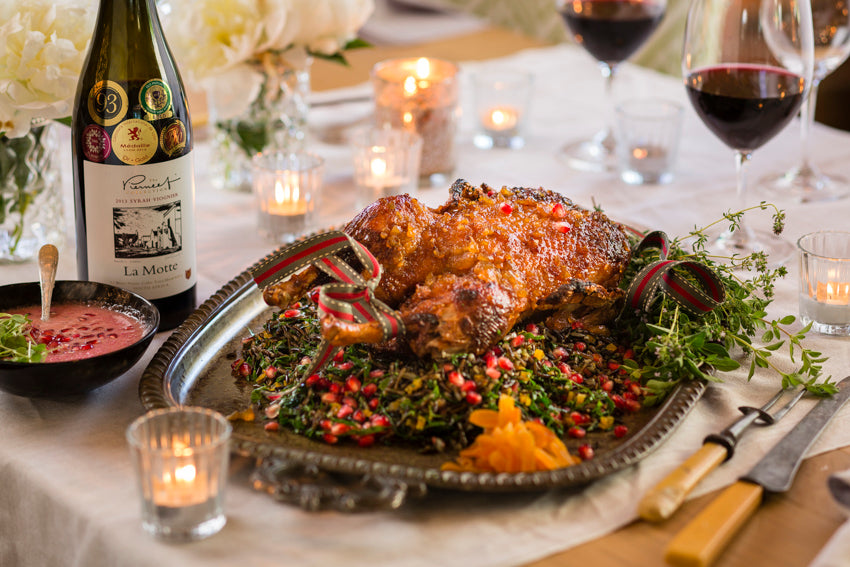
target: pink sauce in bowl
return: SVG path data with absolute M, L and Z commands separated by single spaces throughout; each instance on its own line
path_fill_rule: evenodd
M 119 350 L 134 344 L 142 338 L 146 332 L 145 326 L 138 320 L 126 314 L 95 305 L 69 303 L 52 305 L 49 321 L 41 321 L 41 306 L 34 306 L 7 310 L 11 314 L 27 314 L 32 322 L 31 336 L 35 341 L 46 345 L 48 350 L 45 362 L 62 362 L 90 358 Z

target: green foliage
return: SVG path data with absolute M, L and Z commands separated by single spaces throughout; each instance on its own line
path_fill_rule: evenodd
M 0 360 L 15 362 L 43 362 L 46 355 L 46 346 L 32 341 L 29 336 L 30 320 L 26 315 L 13 315 L 5 313 L 0 313 Z
M 804 386 L 813 395 L 826 396 L 836 392 L 836 387 L 829 377 L 821 381 L 822 363 L 828 359 L 820 353 L 807 348 L 802 344 L 811 325 L 795 332 L 788 329 L 796 320 L 792 314 L 773 320 L 767 319 L 766 311 L 774 296 L 775 282 L 788 273 L 785 267 L 770 268 L 764 252 L 726 257 L 713 256 L 707 251 L 708 229 L 726 220 L 732 229 L 738 228 L 742 217 L 747 211 L 773 209 L 774 232 L 781 232 L 784 225 L 784 213 L 772 205 L 762 203 L 748 209 L 724 214 L 723 219 L 702 228 L 695 228 L 684 237 L 671 240 L 668 259 L 697 261 L 711 268 L 718 274 L 726 289 L 726 300 L 718 308 L 698 318 L 692 318 L 671 298 L 662 295 L 647 312 L 629 314 L 624 320 L 625 332 L 632 336 L 636 357 L 628 365 L 631 377 L 640 381 L 650 390 L 655 400 L 661 399 L 680 381 L 687 379 L 719 380 L 717 373 L 738 369 L 741 364 L 730 354 L 739 349 L 749 362 L 748 380 L 752 378 L 758 368 L 769 369 L 780 375 L 782 387 Z M 634 259 L 627 275 L 627 281 L 644 266 L 658 259 L 658 250 L 648 249 Z M 774 355 L 784 347 L 795 369 L 787 373 L 774 363 Z

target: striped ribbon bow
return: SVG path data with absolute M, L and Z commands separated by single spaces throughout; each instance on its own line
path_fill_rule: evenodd
M 324 285 L 319 288 L 317 307 L 320 314 L 327 314 L 346 321 L 361 323 L 376 321 L 380 324 L 385 340 L 404 333 L 404 325 L 399 314 L 372 295 L 379 282 L 382 271 L 380 264 L 365 246 L 341 231 L 332 231 L 313 236 L 279 251 L 252 269 L 253 280 L 261 289 L 282 281 L 311 264 L 329 275 L 337 282 Z M 304 374 L 305 378 L 320 369 L 342 347 L 335 347 L 323 338 L 311 363 Z M 345 261 L 341 260 L 337 253 L 350 248 L 369 274 L 366 279 Z
M 646 248 L 654 247 L 660 249 L 660 259 L 643 268 L 635 277 L 629 286 L 623 312 L 628 310 L 647 311 L 660 292 L 666 294 L 690 314 L 697 316 L 709 312 L 721 304 L 725 298 L 725 289 L 723 283 L 713 271 L 699 262 L 687 260 L 677 261 L 667 259 L 669 251 L 669 239 L 663 231 L 654 231 L 647 234 L 633 250 L 635 254 Z M 688 272 L 693 278 L 687 279 L 682 272 Z

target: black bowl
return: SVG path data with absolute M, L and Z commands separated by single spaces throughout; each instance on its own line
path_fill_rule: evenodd
M 52 304 L 83 303 L 106 308 L 120 308 L 120 311 L 136 318 L 144 327 L 143 336 L 137 342 L 121 349 L 89 358 L 71 361 L 31 363 L 0 361 L 0 390 L 21 396 L 34 397 L 57 397 L 83 394 L 99 387 L 119 377 L 133 366 L 147 349 L 159 326 L 160 314 L 154 305 L 139 295 L 107 284 L 83 281 L 56 281 L 52 297 Z M 41 304 L 40 287 L 37 281 L 0 286 L 0 313 L 11 309 Z

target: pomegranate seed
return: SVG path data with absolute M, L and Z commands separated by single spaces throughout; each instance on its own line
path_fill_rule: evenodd
M 626 359 L 631 359 L 634 357 L 634 353 L 632 349 L 630 347 L 628 350 L 627 348 L 623 354 L 623 358 Z
M 336 383 L 331 383 L 329 386 L 329 391 L 334 394 L 338 394 L 342 392 L 342 386 Z
M 339 349 L 335 354 L 333 358 L 333 362 L 338 363 L 342 363 L 344 358 L 344 351 L 343 349 Z
M 347 362 L 340 363 L 336 365 L 338 369 L 344 372 L 350 371 L 353 367 L 354 366 L 353 362 L 349 361 Z
M 501 371 L 496 368 L 488 368 L 485 370 L 485 374 L 489 377 L 494 380 L 498 380 L 501 376 Z
M 563 374 L 568 377 L 572 372 L 572 371 L 571 367 L 567 364 L 563 362 L 562 362 L 557 365 L 558 370 Z
M 238 359 L 231 363 L 231 367 L 232 371 L 238 371 L 241 365 L 245 361 L 242 359 Z
M 281 428 L 280 427 L 278 422 L 269 422 L 264 425 L 264 430 L 267 431 L 277 431 Z
M 319 299 L 319 295 L 320 291 L 319 287 L 315 287 L 309 292 L 308 296 L 310 300 L 314 303 L 318 303 Z
M 556 347 L 552 352 L 552 354 L 555 358 L 560 359 L 565 359 L 568 355 L 568 354 L 567 350 L 562 347 Z
M 344 423 L 333 423 L 330 430 L 331 434 L 337 437 L 346 434 L 350 430 L 350 426 Z
M 643 391 L 641 387 L 638 383 L 631 383 L 629 387 L 629 388 L 632 393 L 636 396 L 639 397 L 643 395 Z
M 354 411 L 352 407 L 348 405 L 342 405 L 337 412 L 336 417 L 340 419 L 344 419 L 353 413 Z
M 365 421 L 366 417 L 362 410 L 357 409 L 352 415 L 352 419 L 358 423 L 362 423 Z
M 590 422 L 590 417 L 583 414 L 579 412 L 572 411 L 569 416 L 570 421 L 575 425 L 584 425 Z
M 448 379 L 450 383 L 456 386 L 461 387 L 463 386 L 465 381 L 462 375 L 457 371 L 451 371 L 448 375 Z
M 582 375 L 578 373 L 571 373 L 569 376 L 570 380 L 577 384 L 582 384 L 584 380 Z
M 370 370 L 369 376 L 374 379 L 377 379 L 383 377 L 385 373 L 385 370 L 381 369 L 375 369 L 371 371 Z
M 320 427 L 324 430 L 328 431 L 332 427 L 333 421 L 332 423 L 330 419 L 323 419 L 320 423 Z
M 371 410 L 375 410 L 379 404 L 380 402 L 379 398 L 373 398 L 369 400 L 368 405 Z
M 556 218 L 564 218 L 566 215 L 566 210 L 564 206 L 560 203 L 556 203 L 552 208 L 551 215 Z
M 585 342 L 580 341 L 578 341 L 574 343 L 574 347 L 577 351 L 581 352 L 585 351 L 587 346 Z
M 477 405 L 481 403 L 483 397 L 479 393 L 474 391 L 471 391 L 466 394 L 465 401 L 471 405 Z
M 498 358 L 498 365 L 501 369 L 506 370 L 514 370 L 514 366 L 513 361 L 503 356 Z
M 578 447 L 578 453 L 579 457 L 583 460 L 591 460 L 594 456 L 594 451 L 592 447 L 588 444 L 584 444 Z
M 325 442 L 329 444 L 335 444 L 338 442 L 338 438 L 330 433 L 325 433 L 322 438 Z
M 377 427 L 389 427 L 390 423 L 387 417 L 383 415 L 379 414 L 372 415 L 371 422 L 372 426 Z
M 525 343 L 525 337 L 521 335 L 516 335 L 511 341 L 511 346 L 516 348 L 520 346 Z
M 266 398 L 271 401 L 276 401 L 282 398 L 282 394 L 268 394 L 267 393 Z
M 580 439 L 586 437 L 586 430 L 580 427 L 572 427 L 568 429 L 567 434 L 570 437 Z
M 526 331 L 535 335 L 539 334 L 539 329 L 537 325 L 533 323 L 528 323 L 525 328 Z
M 602 384 L 601 389 L 606 392 L 610 392 L 613 390 L 614 382 L 611 380 L 605 380 Z
M 345 388 L 349 391 L 355 393 L 361 390 L 361 381 L 357 377 L 352 375 L 347 378 L 345 384 Z
M 615 436 L 615 437 L 620 438 L 624 437 L 628 432 L 628 430 L 627 426 L 623 425 L 618 425 L 614 427 L 613 432 Z
M 376 393 L 378 388 L 377 384 L 373 383 L 367 383 L 361 388 L 362 393 L 366 398 L 370 398 Z
M 277 368 L 273 366 L 270 366 L 266 368 L 264 373 L 267 378 L 272 379 L 276 376 L 277 372 Z
M 465 380 L 460 387 L 461 391 L 465 393 L 472 392 L 470 391 L 474 391 L 478 388 L 476 384 L 473 380 Z
M 320 383 L 322 378 L 319 374 L 313 374 L 309 376 L 305 381 L 305 385 L 309 387 L 313 387 Z
M 357 408 L 357 402 L 354 397 L 349 396 L 347 396 L 343 398 L 343 404 L 344 404 L 353 408 Z
M 485 365 L 487 368 L 491 368 L 495 367 L 498 363 L 498 358 L 493 354 L 487 354 L 485 357 Z
M 563 222 L 555 222 L 554 225 L 557 231 L 558 231 L 564 234 L 568 233 L 571 229 L 571 225 L 569 223 Z
M 505 202 L 500 205 L 500 211 L 506 215 L 510 215 L 513 211 L 513 207 L 510 202 Z
M 288 309 L 283 312 L 283 317 L 286 318 L 293 318 L 297 317 L 301 315 L 301 311 L 297 309 Z
M 328 404 L 337 403 L 339 400 L 339 395 L 335 393 L 331 392 L 325 392 L 321 397 L 321 401 Z
M 248 377 L 251 373 L 251 369 L 249 364 L 243 362 L 239 367 L 239 374 L 244 377 Z
M 614 371 L 620 368 L 620 364 L 614 361 L 609 361 L 607 365 L 609 369 L 610 370 Z
M 357 442 L 359 447 L 364 448 L 372 446 L 375 442 L 375 436 L 371 434 L 366 434 L 368 435 L 363 435 L 358 438 Z

